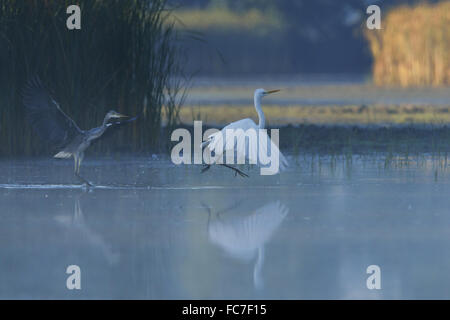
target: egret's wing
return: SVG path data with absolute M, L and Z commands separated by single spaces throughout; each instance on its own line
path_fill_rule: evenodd
M 213 134 L 209 136 L 209 143 L 207 143 L 207 146 L 210 150 L 215 152 L 216 156 L 221 156 L 223 153 L 233 151 L 238 155 L 243 155 L 246 151 L 246 137 L 245 132 L 250 129 L 255 130 L 256 138 L 258 134 L 258 128 L 254 121 L 250 119 L 243 119 L 238 121 L 231 123 L 223 128 L 222 130 Z M 237 130 L 242 129 L 241 134 L 237 134 L 234 140 L 234 144 L 232 141 L 226 141 L 226 134 L 227 130 Z M 248 155 L 246 155 L 246 159 L 256 159 L 257 153 L 250 151 Z
M 207 148 L 211 150 L 216 152 L 216 154 L 219 153 L 223 153 L 224 146 L 223 143 L 224 140 L 223 133 L 222 131 L 219 131 L 213 134 L 208 137 L 208 141 Z M 219 149 L 218 146 L 221 146 Z
M 39 77 L 35 77 L 28 82 L 23 91 L 23 103 L 26 109 L 26 118 L 38 134 L 42 138 L 58 147 L 63 147 L 72 141 L 75 136 L 83 133 L 73 120 L 62 111 L 58 104 L 50 95 L 46 89 L 42 84 Z
M 237 156 L 245 157 L 249 164 L 258 164 L 258 142 L 259 128 L 253 120 L 249 119 L 243 119 L 240 126 L 243 131 L 240 131 L 235 142 L 234 147 Z
M 255 242 L 260 241 L 258 242 L 264 243 L 268 241 L 276 229 L 278 229 L 284 218 L 288 215 L 289 211 L 288 207 L 287 207 L 279 201 L 275 201 L 270 203 L 269 203 L 255 211 L 254 214 L 247 218 L 248 219 L 247 223 L 249 227 L 248 228 L 253 230 L 254 235 L 253 236 Z
M 258 126 L 250 119 L 244 119 L 239 121 L 229 124 L 220 131 L 209 136 L 207 146 L 211 151 L 215 151 L 216 156 L 222 156 L 222 153 L 234 151 L 236 155 L 245 156 L 246 160 L 251 164 L 263 165 L 259 156 L 259 154 L 267 155 L 277 153 L 279 156 L 279 171 L 285 170 L 288 166 L 288 162 L 277 146 L 268 135 L 266 131 L 260 131 Z M 235 130 L 240 129 L 242 130 L 236 136 L 234 143 L 231 141 L 226 141 L 226 130 L 229 129 Z M 247 130 L 254 130 L 254 134 L 256 137 L 255 145 L 249 145 L 250 139 L 246 138 L 252 134 L 252 133 Z

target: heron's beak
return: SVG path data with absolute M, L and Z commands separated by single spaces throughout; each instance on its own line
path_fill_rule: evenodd
M 275 93 L 280 91 L 280 89 L 276 89 L 278 90 L 274 90 L 266 91 L 266 94 L 270 94 Z
M 121 114 L 117 114 L 116 117 L 121 118 L 126 118 L 129 116 Z

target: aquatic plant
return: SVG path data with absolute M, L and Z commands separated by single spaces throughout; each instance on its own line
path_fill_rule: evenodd
M 136 124 L 114 136 L 117 146 L 115 150 L 144 151 L 150 148 L 164 148 L 160 138 L 163 121 L 169 127 L 175 123 L 178 116 L 178 108 L 184 95 L 181 79 L 181 66 L 179 59 L 181 52 L 173 26 L 165 22 L 171 13 L 166 7 L 166 0 L 122 0 L 80 0 L 76 2 L 81 7 L 81 30 L 68 30 L 66 23 L 68 16 L 66 9 L 73 2 L 60 0 L 32 1 L 2 0 L 0 7 L 0 155 L 32 155 L 45 152 L 46 148 L 34 136 L 25 120 L 20 91 L 29 77 L 38 74 L 54 94 L 54 98 L 60 103 L 65 112 L 72 116 L 82 129 L 97 126 L 106 112 L 113 109 L 128 115 L 142 115 Z M 99 143 L 93 151 L 106 151 L 109 143 Z

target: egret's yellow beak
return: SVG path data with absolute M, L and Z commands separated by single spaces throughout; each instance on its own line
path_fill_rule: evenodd
M 280 91 L 280 89 L 276 89 L 278 90 L 274 90 L 266 91 L 266 94 L 270 94 L 275 93 Z

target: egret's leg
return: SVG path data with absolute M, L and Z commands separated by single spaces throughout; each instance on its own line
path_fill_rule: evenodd
M 230 166 L 226 164 L 221 164 L 221 165 L 230 169 L 234 171 L 235 173 L 235 177 L 238 173 L 241 177 L 249 177 L 249 176 L 240 170 L 234 167 Z

